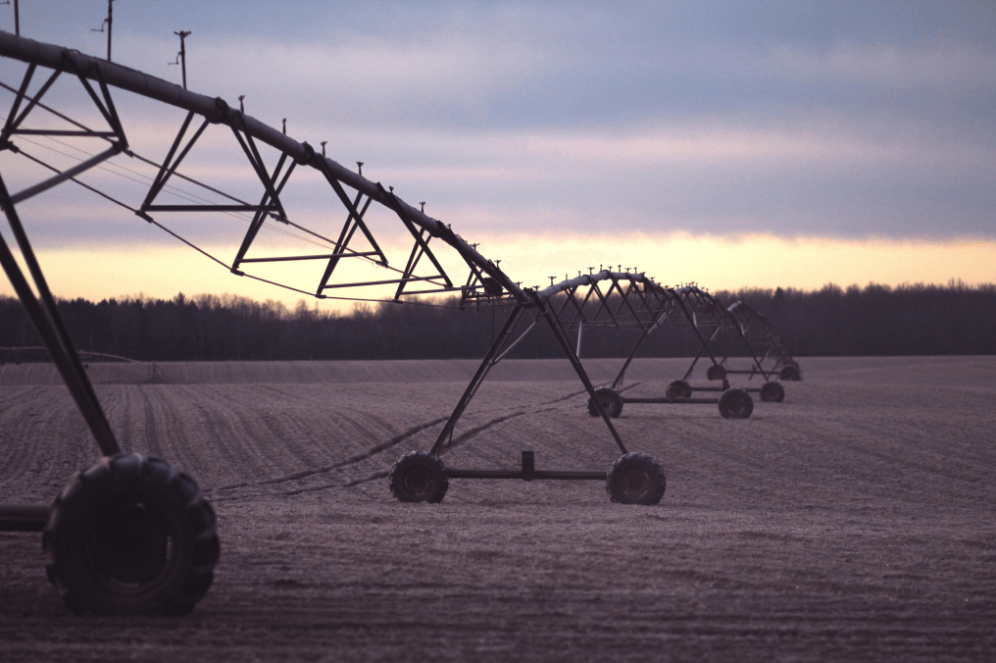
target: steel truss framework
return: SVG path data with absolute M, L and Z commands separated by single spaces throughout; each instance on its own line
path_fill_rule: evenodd
M 801 381 L 801 368 L 788 351 L 781 339 L 776 333 L 766 317 L 742 301 L 737 301 L 729 307 L 729 311 L 740 326 L 743 334 L 748 338 L 756 339 L 765 349 L 758 366 L 768 364 L 767 372 L 772 373 L 777 373 L 783 381 Z
M 607 270 L 597 274 L 583 275 L 550 286 L 539 293 L 542 298 L 559 301 L 556 307 L 558 319 L 566 330 L 577 330 L 577 353 L 580 357 L 583 329 L 595 327 L 638 328 L 641 332 L 610 386 L 595 390 L 619 405 L 612 410 L 617 416 L 623 403 L 688 404 L 720 404 L 720 411 L 725 410 L 720 397 L 692 398 L 692 391 L 726 392 L 730 387 L 726 372 L 760 373 L 766 380 L 770 380 L 770 373 L 762 370 L 741 371 L 729 370 L 724 365 L 737 344 L 754 360 L 753 367 L 761 366 L 761 359 L 730 312 L 711 294 L 693 285 L 671 288 L 659 285 L 644 274 L 636 272 L 612 272 Z M 682 330 L 690 330 L 698 343 L 699 350 L 682 378 L 672 383 L 664 397 L 628 397 L 619 393 L 627 370 L 650 334 L 664 326 Z M 709 374 L 718 373 L 723 387 L 692 387 L 687 382 L 697 363 L 704 355 L 711 361 Z M 719 354 L 712 348 L 721 331 L 727 331 L 730 339 Z M 759 391 L 765 396 L 765 387 L 748 390 Z M 593 413 L 597 410 L 591 403 L 588 412 Z
M 735 374 L 747 375 L 749 381 L 758 374 L 768 383 L 774 376 L 774 372 L 764 368 L 762 357 L 752 345 L 744 328 L 730 310 L 711 294 L 695 286 L 688 286 L 680 289 L 681 296 L 686 298 L 693 313 L 692 319 L 681 321 L 708 332 L 704 346 L 699 351 L 681 380 L 685 381 L 689 380 L 698 362 L 710 343 L 719 347 L 715 355 L 708 353 L 712 363 L 708 368 L 707 377 L 711 380 L 722 380 L 722 388 L 690 387 L 694 391 L 725 390 L 731 388 L 727 376 Z M 752 361 L 750 367 L 746 369 L 730 367 L 729 361 L 734 350 L 739 347 Z M 724 332 L 727 337 L 725 344 L 723 337 Z M 757 387 L 748 391 L 760 391 Z
M 113 456 L 121 450 L 61 318 L 17 210 L 19 204 L 70 180 L 121 206 L 199 250 L 195 245 L 169 230 L 159 220 L 162 216 L 202 212 L 251 214 L 251 222 L 231 263 L 210 256 L 235 274 L 271 282 L 243 271 L 250 264 L 269 261 L 325 261 L 324 273 L 313 292 L 290 288 L 323 299 L 331 289 L 395 284 L 395 300 L 408 295 L 461 292 L 461 303 L 512 308 L 508 320 L 437 440 L 432 452 L 438 452 L 489 370 L 496 363 L 517 321 L 528 311 L 549 326 L 591 398 L 596 392 L 575 352 L 547 291 L 523 288 L 446 225 L 410 205 L 388 189 L 318 153 L 306 142 L 299 142 L 217 99 L 201 95 L 135 70 L 59 47 L 0 32 L 0 55 L 28 64 L 18 87 L 1 84 L 15 96 L 0 136 L 0 150 L 20 155 L 53 171 L 49 178 L 11 194 L 0 172 L 0 202 L 27 270 L 27 276 L 0 234 L 0 262 L 66 383 L 103 455 Z M 261 187 L 257 203 L 247 202 L 182 174 L 179 169 L 211 124 L 228 128 Z M 133 151 L 110 93 L 117 88 L 187 111 L 164 158 L 157 163 Z M 346 211 L 346 219 L 335 239 L 295 224 L 287 213 L 286 184 L 301 167 L 317 169 Z M 155 166 L 157 173 L 140 203 L 124 202 L 78 179 L 81 174 L 115 156 L 123 154 Z M 109 146 L 96 156 L 62 171 L 27 153 L 17 138 L 22 136 L 77 137 L 104 140 Z M 622 310 L 609 310 L 614 291 L 622 295 L 623 306 L 645 325 L 659 324 L 657 312 L 668 297 L 660 287 L 636 288 L 641 279 L 610 273 L 611 287 L 596 294 L 607 316 L 618 321 Z M 252 258 L 250 248 L 266 223 L 293 226 L 330 246 L 328 253 Z M 412 236 L 413 246 L 403 267 L 393 268 L 364 219 L 374 203 L 389 210 Z M 47 93 L 61 76 L 79 82 L 108 127 L 94 130 L 45 104 Z M 343 283 L 335 280 L 338 266 L 351 257 L 394 269 L 397 279 Z M 226 202 L 207 204 L 168 204 L 160 197 L 170 181 L 179 179 L 206 189 Z M 0 529 L 42 529 L 48 508 L 28 506 L 28 510 L 0 505 Z M 463 285 L 455 285 L 434 252 L 441 244 L 455 251 L 469 270 Z M 575 473 L 527 472 L 524 454 L 522 478 L 582 478 L 606 480 L 606 472 Z M 48 113 L 68 124 L 72 129 L 29 128 L 26 122 L 39 113 Z M 607 412 L 595 406 L 621 452 L 628 453 Z M 260 149 L 265 145 L 278 151 L 277 162 L 269 168 Z M 369 249 L 357 250 L 350 244 L 362 236 Z M 663 475 L 654 463 L 659 479 L 658 501 L 663 493 Z M 650 458 L 640 454 L 630 454 L 637 466 Z M 33 88 L 38 73 L 46 72 L 44 82 Z M 450 477 L 462 476 L 459 470 L 450 470 Z M 635 310 L 633 296 L 641 302 Z

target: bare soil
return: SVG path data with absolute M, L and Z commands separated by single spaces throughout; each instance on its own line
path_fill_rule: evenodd
M 90 372 L 124 449 L 166 457 L 197 478 L 219 515 L 223 550 L 214 586 L 191 616 L 180 618 L 77 618 L 67 611 L 46 579 L 38 534 L 0 533 L 0 661 L 391 661 L 395 660 L 996 661 L 996 357 L 801 359 L 805 381 L 787 384 L 784 404 L 757 403 L 749 420 L 723 420 L 714 405 L 627 405 L 616 424 L 629 450 L 649 453 L 663 465 L 669 483 L 664 501 L 653 508 L 611 504 L 600 482 L 452 481 L 443 504 L 403 505 L 392 499 L 385 479 L 392 463 L 406 450 L 429 449 L 477 362 L 320 362 L 128 365 L 92 365 Z M 510 361 L 499 366 L 474 401 L 442 459 L 451 467 L 517 467 L 521 450 L 535 450 L 537 469 L 606 469 L 620 453 L 601 421 L 588 416 L 580 384 L 564 361 Z M 74 472 L 95 462 L 97 449 L 51 366 L 0 366 L 0 502 L 50 502 Z M 627 388 L 630 395 L 662 395 L 669 381 L 682 375 L 686 360 L 648 360 L 633 366 Z M 618 361 L 588 361 L 597 381 L 610 380 Z

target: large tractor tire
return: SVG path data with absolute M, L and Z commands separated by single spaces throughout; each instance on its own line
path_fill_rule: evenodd
M 618 418 L 621 414 L 624 402 L 622 396 L 616 391 L 609 387 L 600 387 L 595 389 L 595 395 L 606 414 L 612 418 Z M 593 398 L 589 398 L 587 405 L 589 415 L 593 417 L 599 417 L 600 414 Z
M 102 459 L 88 470 L 75 474 L 52 506 L 50 518 L 43 533 L 43 546 L 50 559 L 46 572 L 68 608 L 79 615 L 187 615 L 209 589 L 220 552 L 215 513 L 194 480 L 163 459 L 123 453 Z
M 760 390 L 760 396 L 762 401 L 767 402 L 783 402 L 785 395 L 785 391 L 783 386 L 779 382 L 771 381 L 764 384 Z
M 676 380 L 671 382 L 668 386 L 666 394 L 669 399 L 682 398 L 689 398 L 692 394 L 692 390 L 688 382 L 681 380 Z
M 779 375 L 780 379 L 784 381 L 801 381 L 801 373 L 797 366 L 790 365 L 782 368 Z
M 715 381 L 725 380 L 727 375 L 727 371 L 725 367 L 719 364 L 712 364 L 707 370 L 706 375 L 708 380 Z
M 753 400 L 746 390 L 738 388 L 733 388 L 724 391 L 720 397 L 718 405 L 721 415 L 725 418 L 742 419 L 749 418 L 753 410 Z
M 392 467 L 389 478 L 391 492 L 399 501 L 408 503 L 421 502 L 438 503 L 443 499 L 448 488 L 448 477 L 443 462 L 436 456 L 425 451 L 412 451 L 401 457 Z
M 606 475 L 606 489 L 612 502 L 627 504 L 653 505 L 660 502 L 665 492 L 666 482 L 664 472 L 658 463 L 649 455 L 640 453 L 627 453 L 616 460 Z

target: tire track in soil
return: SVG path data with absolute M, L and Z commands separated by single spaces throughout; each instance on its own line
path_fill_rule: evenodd
M 355 419 L 341 412 L 328 412 L 318 421 L 312 416 L 294 416 L 300 406 L 292 400 L 288 411 L 289 394 L 281 392 L 279 401 L 272 398 L 261 398 L 254 385 L 253 390 L 239 394 L 241 398 L 253 403 L 265 402 L 266 406 L 253 407 L 253 416 L 244 418 L 240 425 L 245 431 L 245 436 L 252 445 L 253 452 L 260 458 L 265 459 L 266 471 L 258 474 L 260 480 L 240 483 L 244 485 L 261 485 L 276 477 L 297 471 L 302 466 L 307 467 L 323 461 L 328 455 L 328 439 L 350 439 L 358 428 Z
M 40 449 L 38 444 L 28 444 L 28 453 L 24 449 L 24 441 L 38 438 L 32 432 L 39 427 L 41 412 L 47 410 L 37 402 L 45 388 L 36 387 L 18 391 L 4 390 L 0 395 L 0 451 L 4 452 L 0 457 L 0 474 L 6 485 L 12 479 L 27 474 L 34 474 L 38 473 L 37 460 Z
M 302 480 L 329 473 L 371 459 L 375 456 L 394 447 L 422 431 L 444 422 L 449 419 L 449 415 L 425 422 L 412 427 L 367 451 L 352 456 L 344 460 L 312 470 L 301 471 L 285 476 L 253 483 L 246 482 L 220 487 L 219 490 L 228 490 L 248 487 L 277 485 Z M 290 496 L 338 487 L 356 485 L 352 482 L 344 483 L 332 483 L 282 492 L 283 495 Z M 214 497 L 211 501 L 227 501 L 243 499 L 243 496 L 229 496 L 225 497 Z M 356 420 L 350 420 L 358 430 L 366 430 L 364 426 L 360 425 Z M 381 478 L 386 477 L 390 472 L 383 472 Z M 366 478 L 358 483 L 364 483 Z
M 204 461 L 200 459 L 211 458 L 204 445 L 193 444 L 192 441 L 198 438 L 200 432 L 196 423 L 197 419 L 195 414 L 198 410 L 198 401 L 195 388 L 187 385 L 172 387 L 161 385 L 148 385 L 141 388 L 145 397 L 150 398 L 153 405 L 149 418 L 146 422 L 149 448 L 158 450 L 162 457 L 174 463 L 181 469 L 195 476 L 199 482 L 213 483 L 213 476 L 209 473 L 205 477 L 200 476 L 210 467 L 210 460 Z
M 485 431 L 508 421 L 524 416 L 561 411 L 557 408 L 547 407 L 530 410 L 519 410 L 509 414 L 494 418 L 463 433 L 449 443 L 442 446 L 445 451 L 453 450 L 465 444 Z M 389 477 L 389 471 L 380 471 L 363 478 L 350 481 L 343 484 L 329 484 L 318 487 L 303 489 L 286 493 L 286 495 L 293 495 L 336 487 L 344 487 L 349 488 Z M 542 402 L 542 406 L 560 403 L 581 396 L 587 396 L 587 390 L 579 390 L 565 396 Z M 420 426 L 419 430 L 447 420 L 448 416 Z M 621 392 L 635 388 L 643 383 L 636 382 L 619 390 Z M 474 414 L 480 414 L 485 411 L 476 411 Z M 588 407 L 586 403 L 578 409 Z M 384 445 L 385 449 L 395 445 Z M 491 408 L 491 412 L 499 408 Z
M 46 386 L 32 386 L 16 390 L 20 395 L 6 401 L 0 412 L 0 448 L 7 452 L 2 459 L 2 501 L 29 502 L 50 502 L 64 486 L 73 473 L 90 465 L 95 457 L 96 448 L 91 435 L 74 402 L 64 387 Z
M 253 485 L 241 477 L 266 476 L 268 463 L 256 454 L 251 453 L 245 442 L 248 437 L 243 429 L 244 418 L 231 410 L 236 405 L 232 400 L 213 390 L 198 390 L 197 413 L 198 425 L 201 431 L 200 437 L 208 439 L 212 443 L 201 446 L 212 474 L 222 486 L 214 489 L 205 489 L 206 494 L 225 488 L 224 475 L 237 479 L 235 483 L 228 479 L 227 485 Z
M 355 456 L 329 467 L 323 472 L 318 471 L 306 473 L 307 477 L 299 477 L 293 476 L 286 479 L 288 481 L 306 478 L 319 473 L 327 473 L 333 471 L 371 459 L 377 454 L 396 446 L 407 439 L 426 429 L 449 420 L 449 415 L 417 425 L 369 451 Z M 389 477 L 390 470 L 378 472 L 365 478 L 341 483 L 330 483 L 283 492 L 287 496 L 292 496 L 310 492 L 315 492 L 332 488 L 343 487 L 351 487 L 379 479 Z M 284 482 L 281 479 L 272 483 Z
M 460 446 L 487 430 L 507 421 L 531 414 L 541 414 L 547 412 L 555 411 L 555 408 L 545 408 L 532 411 L 517 411 L 504 416 L 495 418 L 464 433 L 448 444 L 444 444 L 443 449 L 451 450 Z M 390 471 L 381 471 L 362 479 L 354 480 L 338 486 L 352 487 L 389 476 Z M 288 495 L 298 494 L 326 488 L 337 487 L 336 483 L 319 488 L 302 490 L 286 493 Z M 439 422 L 446 421 L 448 416 L 437 420 Z
M 206 410 L 212 413 L 223 412 L 222 416 L 207 419 L 204 428 L 212 439 L 220 442 L 217 446 L 233 467 L 245 461 L 232 461 L 235 457 L 257 457 L 255 474 L 264 478 L 254 481 L 222 482 L 215 490 L 223 491 L 274 484 L 306 478 L 310 475 L 331 471 L 344 464 L 361 461 L 364 457 L 375 453 L 377 449 L 352 456 L 345 461 L 325 464 L 315 470 L 295 471 L 285 466 L 313 466 L 331 450 L 326 439 L 378 438 L 381 433 L 374 433 L 366 421 L 367 415 L 358 417 L 339 412 L 331 412 L 320 418 L 320 425 L 314 425 L 313 409 L 302 406 L 300 400 L 282 391 L 275 392 L 271 386 L 259 385 L 264 391 L 262 399 L 254 391 L 236 392 L 237 398 L 226 398 L 227 406 L 214 402 L 224 396 L 212 394 L 208 399 L 201 397 L 201 418 Z M 253 411 L 251 415 L 237 416 L 233 419 L 224 414 L 229 407 Z M 266 403 L 266 407 L 245 407 L 244 401 Z M 374 422 L 382 427 L 387 425 L 382 418 L 374 416 Z M 301 410 L 313 416 L 293 416 L 294 410 Z M 277 459 L 283 465 L 283 469 L 274 468 Z M 239 439 L 242 443 L 227 443 L 228 439 Z M 274 477 L 275 472 L 286 475 Z M 395 438 L 404 439 L 404 433 Z
M 261 482 L 256 485 L 275 485 L 309 478 L 331 472 L 372 459 L 376 455 L 386 451 L 428 428 L 448 421 L 450 414 L 414 426 L 365 452 L 353 456 L 343 461 L 312 470 L 308 470 Z M 450 443 L 443 446 L 447 450 L 455 448 L 469 441 L 484 431 L 506 421 L 526 415 L 555 411 L 555 408 L 542 408 L 529 411 L 519 411 L 493 419 L 462 434 Z M 336 487 L 351 487 L 387 477 L 390 471 L 380 471 L 364 478 L 336 484 L 325 484 L 318 486 L 303 488 L 282 493 L 289 496 Z M 540 403 L 544 405 L 556 404 L 586 394 L 586 389 L 568 394 L 568 395 Z M 224 487 L 231 488 L 247 487 L 248 483 Z M 626 388 L 630 389 L 641 384 L 638 382 Z M 474 412 L 478 415 L 488 410 Z M 357 423 L 357 429 L 365 429 Z M 494 411 L 501 408 L 490 408 Z
M 462 434 L 443 447 L 448 451 L 456 448 L 464 444 L 488 429 L 505 422 L 522 416 L 534 414 L 541 414 L 557 410 L 554 408 L 543 408 L 530 411 L 517 411 L 507 415 L 493 419 L 483 424 L 473 428 Z
M 303 475 L 317 474 L 337 469 L 369 459 L 374 455 L 395 446 L 404 440 L 425 429 L 448 420 L 449 415 L 415 426 L 404 433 L 373 449 L 368 453 L 359 455 L 341 463 L 308 473 L 299 473 Z M 558 409 L 546 407 L 528 411 L 519 410 L 513 413 L 495 418 L 464 433 L 448 444 L 443 445 L 445 450 L 451 450 L 464 444 L 486 430 L 504 422 L 526 415 L 558 411 Z M 570 400 L 579 396 L 587 396 L 587 390 L 583 389 L 554 399 L 543 401 L 539 405 L 551 405 Z M 350 487 L 389 476 L 389 471 L 381 471 L 363 479 L 359 479 L 340 485 Z M 642 384 L 642 382 L 636 382 L 619 390 L 621 392 L 630 390 Z M 472 414 L 478 415 L 490 411 L 500 410 L 502 408 L 490 408 L 486 410 L 478 410 Z M 304 476 L 290 476 L 287 480 L 302 478 Z M 286 494 L 297 494 L 301 491 Z M 586 404 L 578 406 L 584 408 Z M 329 485 L 322 488 L 333 487 Z M 275 483 L 282 480 L 274 480 Z
M 360 428 L 355 419 L 337 411 L 334 416 L 314 417 L 315 411 L 306 405 L 307 401 L 296 394 L 294 387 L 276 388 L 269 385 L 253 385 L 252 401 L 266 404 L 255 408 L 262 420 L 266 422 L 271 430 L 272 439 L 279 441 L 280 445 L 274 447 L 271 453 L 280 459 L 282 467 L 270 473 L 270 477 L 296 472 L 302 467 L 313 467 L 327 463 L 329 454 L 336 452 L 331 442 L 352 437 L 342 422 L 347 422 L 354 428 Z
M 157 434 L 156 409 L 150 396 L 148 389 L 140 387 L 136 390 L 141 400 L 141 405 L 144 416 L 144 447 L 148 450 L 148 454 L 167 458 L 159 443 L 160 434 Z M 159 408 L 164 409 L 170 409 L 169 404 L 162 396 L 165 394 L 159 393 L 160 398 L 156 399 Z
M 345 460 L 318 469 L 305 471 L 263 482 L 264 485 L 273 485 L 302 479 L 321 474 L 325 474 L 343 467 L 370 459 L 374 456 L 395 446 L 426 429 L 444 422 L 449 418 L 447 416 L 431 420 L 412 427 L 363 453 L 357 454 Z
M 113 392 L 115 399 L 107 398 L 107 402 L 121 401 L 121 407 L 113 411 L 112 426 L 118 434 L 118 441 L 123 451 L 140 453 L 165 459 L 184 471 L 193 474 L 200 484 L 205 478 L 202 474 L 204 465 L 197 460 L 201 458 L 200 445 L 192 444 L 191 440 L 196 436 L 196 420 L 191 420 L 192 402 L 186 387 L 174 385 L 137 384 L 126 387 L 115 387 Z
M 579 396 L 587 396 L 588 393 L 586 389 L 583 389 L 578 391 L 569 393 L 568 395 L 551 400 L 541 402 L 540 405 L 550 405 L 566 401 Z M 643 384 L 643 382 L 637 382 L 620 388 L 616 390 L 619 394 L 633 389 Z M 605 387 L 610 385 L 601 385 Z
M 239 407 L 233 412 L 234 424 L 232 428 L 240 447 L 253 458 L 258 469 L 251 474 L 255 476 L 272 476 L 285 470 L 281 467 L 288 456 L 288 436 L 283 435 L 273 418 L 256 408 Z M 254 385 L 239 395 L 250 402 L 258 402 L 262 399 L 257 397 L 257 390 Z M 337 422 L 343 418 L 336 413 L 329 413 Z
M 0 638 L 11 661 L 83 659 L 269 658 L 316 659 L 329 656 L 329 637 L 342 660 L 467 659 L 634 660 L 666 658 L 707 661 L 738 657 L 745 661 L 874 661 L 883 655 L 903 661 L 993 661 L 993 494 L 954 509 L 965 489 L 942 480 L 921 487 L 922 499 L 938 498 L 936 509 L 910 503 L 911 492 L 866 498 L 874 469 L 887 472 L 909 455 L 913 482 L 924 476 L 936 455 L 981 460 L 968 478 L 996 469 L 985 414 L 963 421 L 957 412 L 933 412 L 907 422 L 899 408 L 838 412 L 812 404 L 737 423 L 719 419 L 714 409 L 662 408 L 619 420 L 624 439 L 676 450 L 683 466 L 667 489 L 694 498 L 665 509 L 626 508 L 567 488 L 525 499 L 505 483 L 478 482 L 447 504 L 431 509 L 394 504 L 376 484 L 328 494 L 347 498 L 328 510 L 324 494 L 296 499 L 258 492 L 258 503 L 225 506 L 225 556 L 214 587 L 192 617 L 184 618 L 182 638 L 155 619 L 130 620 L 123 638 L 120 620 L 69 620 L 37 565 L 37 540 L 0 536 L 6 562 L 0 569 L 10 599 L 0 610 Z M 596 427 L 588 416 L 557 402 L 535 428 L 527 417 L 511 418 L 458 448 L 460 454 L 496 458 L 535 433 L 568 451 Z M 0 425 L 33 432 L 41 443 L 29 450 L 14 431 L 0 429 L 0 440 L 26 454 L 62 462 L 70 434 L 79 437 L 77 457 L 92 457 L 94 447 L 71 404 L 56 403 L 53 391 L 42 394 L 34 421 L 7 419 L 0 392 Z M 214 456 L 213 441 L 196 428 L 200 410 L 180 401 L 182 393 L 162 393 L 173 413 L 192 417 L 185 436 L 162 438 L 187 458 Z M 300 408 L 275 421 L 279 432 L 331 430 L 321 410 Z M 372 414 L 391 412 L 399 430 L 425 418 L 385 397 L 367 407 Z M 928 417 L 944 417 L 961 435 L 948 440 L 925 428 Z M 526 406 L 467 418 L 467 428 L 533 408 Z M 229 407 L 261 409 L 248 393 L 230 398 Z M 834 484 L 837 473 L 861 471 L 844 486 Z M 137 400 L 113 409 L 142 415 Z M 550 384 L 549 395 L 563 393 L 561 384 Z M 735 458 L 713 456 L 714 446 Z M 737 456 L 766 468 L 743 466 Z M 864 501 L 846 494 L 858 487 Z M 879 430 L 883 418 L 897 425 Z M 869 458 L 866 448 L 887 457 Z
M 343 461 L 331 464 L 315 470 L 308 470 L 262 482 L 256 485 L 273 485 L 295 481 L 300 481 L 331 472 L 346 466 L 364 461 L 377 453 L 379 448 L 396 444 L 423 429 L 439 422 L 435 420 L 413 428 L 391 439 L 384 445 L 378 445 L 372 449 L 352 456 Z M 352 428 L 361 438 L 376 439 L 380 437 L 380 433 L 373 433 L 366 422 L 371 420 L 383 427 L 388 425 L 382 418 L 366 414 L 362 419 L 357 417 L 340 414 L 343 420 L 349 423 Z M 326 485 L 319 488 L 310 487 L 297 490 L 285 494 L 297 494 L 314 490 L 324 489 Z

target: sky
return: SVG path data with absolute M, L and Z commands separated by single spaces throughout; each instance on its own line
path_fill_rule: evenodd
M 363 173 L 440 219 L 527 287 L 607 265 L 639 268 L 665 284 L 694 282 L 712 289 L 919 283 L 996 283 L 996 3 L 972 0 L 936 2 L 421 2 L 401 3 L 162 1 L 115 0 L 112 60 L 179 84 L 177 31 L 186 30 L 188 88 L 237 106 L 243 94 L 246 113 L 314 145 L 327 141 L 327 155 L 350 169 L 363 160 Z M 224 292 L 294 303 L 302 295 L 235 276 L 125 211 L 69 183 L 18 207 L 57 295 L 69 297 L 156 296 Z M 107 14 L 106 0 L 20 1 L 21 35 L 106 57 L 106 33 L 95 32 Z M 230 133 L 211 129 L 185 165 L 191 174 L 253 199 L 261 192 Z M 131 143 L 144 156 L 161 161 L 184 113 L 122 93 L 116 96 Z M 289 183 L 285 202 L 293 221 L 336 235 L 346 212 L 316 176 L 302 173 Z M 194 216 L 158 219 L 229 262 L 245 233 L 245 219 Z M 144 192 L 133 181 L 141 166 L 130 162 L 87 174 L 88 182 L 135 202 Z M 259 266 L 259 275 L 313 292 L 323 263 Z M 370 221 L 393 263 L 404 263 L 411 240 L 394 217 L 381 213 Z M 61 81 L 50 98 L 86 117 L 95 114 L 78 85 Z M 42 175 L 4 152 L 0 172 L 14 191 Z M 267 228 L 256 247 L 264 255 L 286 255 L 301 238 Z M 29 147 L 66 167 L 83 152 L 38 139 Z M 0 81 L 16 87 L 25 67 L 0 61 Z M 384 278 L 382 270 L 351 264 L 342 276 Z M 13 6 L 0 6 L 0 29 L 13 31 Z M 13 95 L 0 90 L 0 113 L 5 118 Z M 466 272 L 441 252 L 459 282 Z M 370 289 L 335 293 L 371 297 Z

